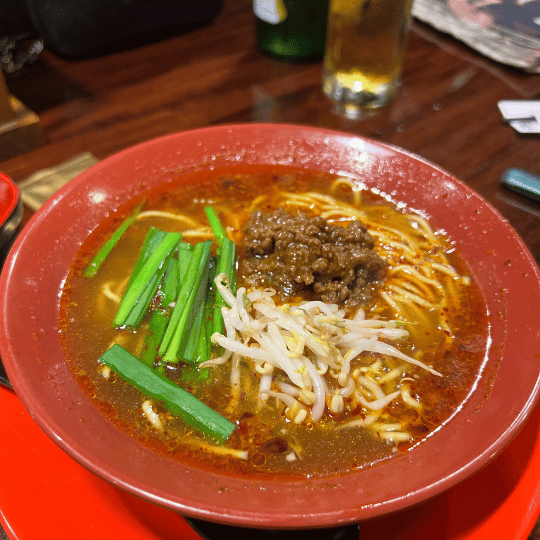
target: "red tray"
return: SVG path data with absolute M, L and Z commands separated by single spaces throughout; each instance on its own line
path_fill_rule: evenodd
M 40 540 L 44 538 L 91 540 L 117 540 L 124 537 L 133 540 L 201 540 L 180 515 L 137 499 L 100 479 L 70 458 L 46 436 L 34 422 L 13 393 L 0 388 L 0 432 L 2 436 L 0 446 L 3 469 L 0 478 L 0 522 L 12 540 Z M 540 513 L 540 408 L 536 408 L 526 426 L 516 438 L 494 461 L 470 478 L 435 498 L 409 509 L 365 522 L 361 525 L 360 540 L 492 540 L 499 537 L 508 540 L 526 540 Z

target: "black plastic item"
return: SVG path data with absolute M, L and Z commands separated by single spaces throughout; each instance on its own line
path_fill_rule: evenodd
M 6 373 L 3 365 L 0 358 L 0 384 L 9 388 L 12 389 L 11 383 L 10 383 Z
M 60 56 L 71 58 L 96 54 L 103 54 L 121 48 L 123 44 L 138 45 L 137 39 L 152 36 L 145 41 L 155 41 L 193 28 L 210 22 L 220 11 L 224 0 L 35 0 L 19 0 L 25 4 L 33 26 L 48 48 Z
M 27 8 L 23 0 L 0 0 L 0 38 L 11 36 L 16 36 L 22 34 L 31 34 L 35 33 Z
M 186 517 L 185 519 L 203 540 L 221 540 L 230 538 L 236 540 L 345 540 L 359 540 L 360 524 L 356 523 L 332 528 L 322 529 L 290 530 L 266 530 L 246 528 L 220 524 L 205 521 Z

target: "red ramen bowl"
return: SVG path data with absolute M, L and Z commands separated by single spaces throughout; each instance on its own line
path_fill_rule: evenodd
M 531 412 L 539 395 L 540 335 L 540 275 L 537 266 L 515 231 L 486 201 L 450 174 L 408 152 L 348 134 L 300 126 L 252 124 L 213 127 L 174 134 L 138 145 L 105 159 L 70 182 L 39 210 L 17 238 L 0 279 L 0 310 L 3 314 L 0 336 L 0 353 L 16 393 L 39 426 L 69 455 L 100 477 L 141 498 L 192 517 L 228 524 L 261 528 L 296 528 L 325 527 L 354 522 L 407 507 L 440 493 L 480 469 L 514 438 Z M 420 212 L 454 241 L 467 262 L 484 295 L 490 313 L 489 338 L 485 366 L 471 395 L 456 414 L 420 445 L 376 466 L 333 476 L 313 476 L 303 479 L 239 477 L 198 469 L 153 452 L 119 430 L 95 409 L 74 379 L 63 356 L 57 325 L 60 291 L 68 269 L 82 241 L 111 212 L 136 194 L 170 181 L 179 172 L 240 164 L 286 164 L 308 169 L 349 175 Z

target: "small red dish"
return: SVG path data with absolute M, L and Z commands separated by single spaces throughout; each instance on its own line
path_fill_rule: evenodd
M 4 173 L 0 172 L 0 249 L 7 244 L 13 235 L 22 218 L 22 201 L 20 195 L 20 191 L 17 185 Z
M 174 134 L 133 147 L 102 161 L 70 182 L 39 210 L 15 241 L 0 279 L 0 352 L 15 391 L 38 425 L 75 460 L 110 483 L 148 501 L 192 517 L 236 525 L 263 528 L 327 527 L 377 517 L 425 501 L 462 481 L 492 460 L 517 434 L 534 408 L 540 389 L 540 334 L 536 325 L 540 317 L 540 273 L 535 262 L 514 230 L 485 200 L 450 174 L 408 152 L 345 133 L 301 126 L 252 124 L 214 127 Z M 348 174 L 421 212 L 458 245 L 484 295 L 491 315 L 486 367 L 470 397 L 446 425 L 414 450 L 379 465 L 335 477 L 315 476 L 299 481 L 234 477 L 197 469 L 155 454 L 118 430 L 92 406 L 74 380 L 64 360 L 57 333 L 58 293 L 81 240 L 111 211 L 129 200 L 131 194 L 167 182 L 179 171 L 194 168 L 216 168 L 233 164 L 291 164 L 313 170 Z

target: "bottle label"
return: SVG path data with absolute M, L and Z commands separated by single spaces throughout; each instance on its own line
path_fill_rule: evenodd
M 283 0 L 253 0 L 253 6 L 255 15 L 260 19 L 271 24 L 277 24 L 284 21 L 287 16 L 287 11 L 285 6 Z

